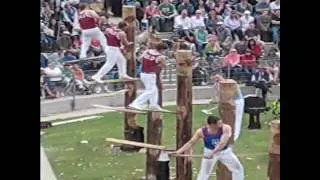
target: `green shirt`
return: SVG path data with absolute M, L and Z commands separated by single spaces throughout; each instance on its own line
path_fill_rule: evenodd
M 175 11 L 176 10 L 173 4 L 167 4 L 161 3 L 158 7 L 160 11 L 161 11 L 163 15 L 168 16 L 172 15 Z
M 201 43 L 207 42 L 207 37 L 208 35 L 206 31 L 204 31 L 196 30 L 195 33 L 196 40 L 199 42 L 203 42 Z

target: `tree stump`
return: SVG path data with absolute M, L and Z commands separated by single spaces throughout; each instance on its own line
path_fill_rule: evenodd
M 123 20 L 127 22 L 128 24 L 127 28 L 125 30 L 129 42 L 133 42 L 134 43 L 123 52 L 125 57 L 126 57 L 127 63 L 127 74 L 132 77 L 136 77 L 136 70 L 135 49 L 135 22 L 132 20 L 136 18 L 135 17 L 136 11 L 134 6 L 122 6 L 122 16 Z M 134 132 L 136 128 L 137 130 L 136 118 L 136 114 L 132 113 L 124 113 L 124 135 L 126 140 L 131 140 L 130 137 L 129 133 Z M 137 88 L 136 83 L 137 82 L 126 82 L 125 84 L 125 88 L 130 90 L 125 93 L 125 100 L 124 105 L 127 106 L 132 102 L 133 102 L 136 97 Z
M 185 143 L 189 141 L 192 135 L 192 64 L 191 60 L 192 54 L 191 50 L 178 50 L 175 55 L 176 56 L 177 74 L 177 115 L 176 117 L 177 121 L 177 125 L 176 129 L 177 133 L 176 141 L 177 149 L 181 148 Z M 176 160 L 176 180 L 192 180 L 192 165 L 190 159 L 186 158 L 178 157 Z
M 280 120 L 274 120 L 269 123 L 270 127 L 271 135 L 269 149 L 269 159 L 268 174 L 269 180 L 280 180 Z
M 236 93 L 237 88 L 237 84 L 234 80 L 230 79 L 226 79 L 226 80 L 220 82 L 219 84 L 220 88 L 219 97 L 220 101 L 219 102 L 219 114 L 224 123 L 230 125 L 232 129 L 232 131 L 234 130 L 235 118 L 235 105 L 232 98 L 233 98 Z M 218 160 L 216 173 L 217 175 L 217 180 L 232 180 L 232 175 L 225 165 L 224 165 L 219 161 Z M 229 145 L 234 143 L 234 133 L 232 133 L 232 136 L 229 141 Z
M 157 112 L 148 112 L 147 119 L 148 117 L 147 124 L 147 143 L 157 145 L 161 145 L 162 127 L 162 120 L 161 113 Z M 161 173 L 165 173 L 166 171 L 159 171 L 157 161 L 161 152 L 158 150 L 147 149 L 146 155 L 147 153 L 146 170 L 146 176 L 148 180 L 156 180 L 157 174 L 159 175 L 158 176 L 162 177 L 162 176 L 158 174 Z M 161 81 L 161 77 L 160 73 L 157 73 L 157 85 L 159 92 L 159 99 L 158 103 L 162 108 L 162 94 Z M 157 173 L 158 170 L 159 172 L 159 173 Z

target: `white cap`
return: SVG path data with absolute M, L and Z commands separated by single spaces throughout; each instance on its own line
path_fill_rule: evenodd
M 224 23 L 222 21 L 218 21 L 217 24 L 218 25 L 222 25 Z
M 251 12 L 247 10 L 243 13 L 246 14 L 251 14 Z
M 69 31 L 65 31 L 61 34 L 70 35 L 71 35 Z

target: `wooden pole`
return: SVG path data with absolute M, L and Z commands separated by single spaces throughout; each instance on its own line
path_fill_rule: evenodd
M 269 148 L 269 159 L 268 174 L 269 180 L 280 180 L 280 120 L 274 120 L 270 122 L 271 138 Z
M 128 47 L 124 53 L 125 56 L 127 60 L 127 74 L 132 77 L 136 77 L 136 69 L 135 48 L 135 17 L 136 11 L 135 6 L 122 6 L 122 16 L 123 20 L 127 22 L 128 26 L 125 31 L 126 32 L 128 41 L 134 43 L 129 47 Z M 137 127 L 135 115 L 134 113 L 125 113 L 124 116 L 124 135 L 125 139 L 128 139 L 128 134 L 136 129 Z M 133 102 L 136 97 L 137 88 L 136 83 L 137 82 L 126 82 L 126 89 L 129 89 L 129 91 L 125 93 L 125 100 L 124 105 L 127 106 L 132 102 Z
M 235 115 L 235 105 L 232 98 L 233 98 L 236 93 L 237 84 L 234 80 L 228 79 L 225 80 L 220 82 L 220 92 L 219 111 L 220 117 L 223 121 L 225 123 L 231 126 L 232 127 L 232 131 L 234 131 Z M 218 160 L 216 172 L 217 176 L 217 180 L 232 180 L 232 175 L 225 165 L 224 165 L 219 161 Z M 233 144 L 234 142 L 234 133 L 232 133 L 232 136 L 229 142 L 229 144 Z
M 148 112 L 147 129 L 147 143 L 157 145 L 161 145 L 162 127 L 162 123 L 161 113 L 157 112 Z M 157 161 L 159 157 L 161 151 L 152 149 L 147 149 L 146 156 L 147 154 L 146 167 L 146 179 L 151 180 L 157 180 L 158 169 L 158 165 Z M 162 97 L 161 78 L 161 74 L 157 72 L 157 82 L 158 92 L 159 98 L 158 103 L 162 108 Z
M 177 149 L 182 147 L 186 143 L 189 141 L 192 135 L 192 60 L 191 62 L 192 54 L 192 50 L 178 50 L 175 55 L 176 59 L 177 71 L 177 114 L 176 118 L 177 122 L 177 128 L 176 126 L 177 136 L 176 143 Z M 176 180 L 192 180 L 192 166 L 190 158 L 176 157 Z

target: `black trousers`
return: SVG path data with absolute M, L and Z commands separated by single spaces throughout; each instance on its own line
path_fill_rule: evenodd
M 239 40 L 242 40 L 244 36 L 242 31 L 241 28 L 238 28 L 234 30 L 231 30 L 231 34 L 234 41 L 235 39 L 235 33 L 239 38 Z

